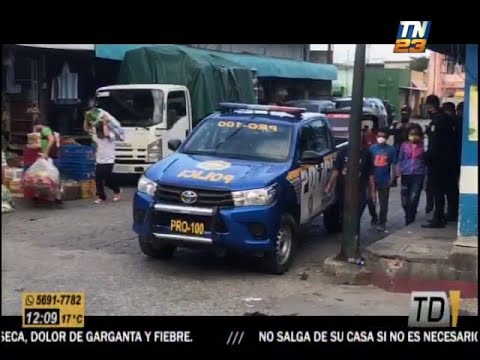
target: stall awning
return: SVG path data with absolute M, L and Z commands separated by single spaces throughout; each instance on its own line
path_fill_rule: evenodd
M 152 46 L 157 46 L 154 44 L 95 44 L 95 57 L 113 60 L 123 60 L 126 52 L 140 48 Z
M 214 51 L 188 47 L 189 51 L 194 50 L 231 61 L 257 71 L 257 76 L 262 77 L 288 78 L 299 79 L 326 80 L 337 80 L 337 70 L 334 65 L 313 63 L 287 59 L 266 57 L 262 56 Z M 132 50 L 148 46 L 161 46 L 163 45 L 133 44 L 97 44 L 95 47 L 95 53 L 97 57 L 115 60 L 122 60 L 126 52 Z M 180 50 L 186 46 L 177 45 Z

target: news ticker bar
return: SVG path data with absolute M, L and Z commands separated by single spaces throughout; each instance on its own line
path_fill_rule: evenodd
M 2 330 L 1 337 L 2 343 L 13 343 L 22 345 L 35 344 L 135 344 L 148 344 L 221 345 L 233 347 L 257 345 L 282 344 L 387 344 L 400 343 L 407 344 L 430 343 L 478 343 L 478 330 L 439 329 L 405 330 L 311 330 L 301 331 L 275 330 L 233 330 L 211 333 L 204 331 L 176 330 L 101 330 L 69 329 L 65 330 L 49 329 L 39 330 L 25 329 L 12 331 Z

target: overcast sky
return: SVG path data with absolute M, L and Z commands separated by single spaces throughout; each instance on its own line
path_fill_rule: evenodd
M 413 57 L 422 57 L 429 53 L 423 54 L 403 54 L 393 53 L 394 44 L 372 44 L 367 46 L 367 62 L 382 62 L 386 60 L 391 61 L 400 61 L 409 60 Z M 355 44 L 333 44 L 333 51 L 334 63 L 346 63 L 348 62 L 353 63 L 355 51 Z M 311 44 L 311 50 L 327 50 L 327 44 Z

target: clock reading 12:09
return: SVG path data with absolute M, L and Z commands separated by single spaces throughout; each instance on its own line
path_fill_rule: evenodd
M 60 325 L 60 313 L 59 309 L 26 309 L 24 313 L 24 321 L 25 325 Z

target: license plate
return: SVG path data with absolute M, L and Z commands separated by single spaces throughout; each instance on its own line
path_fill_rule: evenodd
M 205 232 L 205 224 L 201 222 L 189 221 L 173 219 L 170 222 L 170 229 L 171 231 L 184 234 L 195 235 L 202 236 Z
M 120 165 L 115 164 L 113 172 L 116 173 L 129 173 L 130 171 L 130 166 Z

